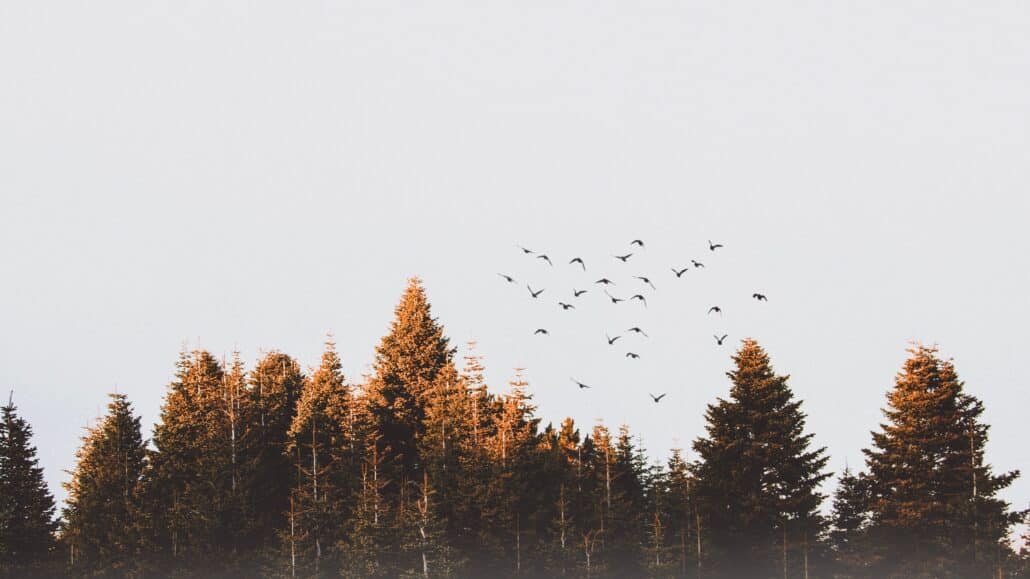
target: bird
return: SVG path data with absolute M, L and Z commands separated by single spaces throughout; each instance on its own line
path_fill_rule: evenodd
M 541 328 L 538 328 L 540 329 L 535 330 L 534 335 L 549 335 L 549 331 L 545 329 Z
M 534 291 L 527 283 L 527 288 L 529 291 L 531 295 L 531 297 L 536 298 L 546 290 L 542 289 L 538 291 Z
M 610 285 L 615 285 L 615 283 L 610 280 L 606 278 L 602 278 L 593 283 L 597 284 Z
M 631 332 L 643 335 L 645 337 L 649 337 L 641 328 L 637 327 L 632 327 L 626 331 Z
M 717 345 L 721 346 L 726 338 L 728 337 L 728 334 L 723 334 L 720 338 L 720 336 L 713 335 L 717 342 Z
M 685 273 L 690 269 L 688 268 L 684 268 L 680 270 L 674 269 L 676 268 L 671 268 L 672 272 L 676 275 L 677 278 L 679 278 Z
M 633 239 L 635 240 L 631 241 L 630 246 L 638 246 L 643 249 L 645 245 L 643 241 L 639 239 Z
M 537 256 L 537 259 L 542 259 L 546 261 L 549 265 L 553 266 L 553 264 L 550 259 L 546 254 L 541 254 Z
M 580 264 L 583 270 L 585 271 L 586 269 L 584 261 L 582 259 L 578 257 L 574 257 L 573 259 L 569 261 L 569 264 L 572 264 L 576 263 Z
M 613 345 L 616 341 L 622 337 L 621 335 L 618 335 L 613 338 L 611 337 L 606 333 L 605 335 L 609 345 Z
M 617 304 L 622 301 L 626 301 L 624 299 L 620 298 L 616 298 L 606 291 L 605 292 L 605 293 L 609 298 L 613 304 Z
M 512 277 L 508 275 L 501 273 L 496 274 L 504 278 L 507 282 L 511 283 L 515 283 L 516 280 Z
M 626 263 L 630 257 L 632 257 L 633 253 L 628 253 L 630 254 L 620 255 L 622 256 L 618 255 L 612 256 L 624 263 Z
M 574 305 L 562 302 L 559 301 L 558 304 L 562 309 L 566 311 L 570 309 L 574 309 L 575 307 Z
M 635 276 L 635 278 L 640 280 L 649 285 L 652 289 L 656 290 L 656 288 L 649 278 L 642 276 Z
M 667 393 L 663 393 L 657 396 L 653 395 L 654 394 L 649 393 L 649 395 L 653 400 L 655 403 L 659 403 L 661 399 L 665 397 Z
M 704 264 L 700 262 L 695 260 L 691 260 L 692 263 L 695 268 L 705 268 Z
M 716 249 L 724 247 L 722 244 L 714 243 L 710 240 L 708 240 L 708 242 L 710 250 L 714 252 Z
M 522 246 L 518 246 L 523 252 L 525 254 L 531 254 L 535 252 Z
M 710 314 L 714 312 L 717 313 L 721 314 L 722 312 L 721 308 L 718 306 L 713 306 L 708 310 L 708 314 Z
M 624 356 L 633 359 L 638 359 L 641 357 L 637 354 L 632 352 L 627 352 Z
M 751 296 L 755 299 L 759 301 L 768 301 L 766 296 L 763 294 L 759 293 L 755 293 Z
M 647 306 L 647 302 L 645 297 L 644 296 L 640 294 L 636 294 L 631 297 L 630 300 L 638 300 L 642 302 L 645 307 Z
M 578 290 L 574 288 L 574 297 L 576 297 L 577 298 L 586 293 L 588 293 L 588 290 Z
M 570 378 L 580 389 L 584 389 L 591 388 L 591 386 L 585 384 L 573 378 Z

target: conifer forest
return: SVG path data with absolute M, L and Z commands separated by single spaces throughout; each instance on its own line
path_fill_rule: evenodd
M 391 327 L 376 348 L 372 374 L 360 380 L 342 374 L 341 357 L 331 337 L 312 372 L 286 353 L 273 350 L 254 362 L 199 350 L 181 352 L 151 437 L 125 394 L 111 394 L 103 417 L 83 436 L 61 508 L 44 482 L 30 424 L 19 414 L 16 398 L 5 401 L 0 424 L 0 573 L 5 577 L 258 577 L 281 578 L 365 577 L 828 578 L 1030 578 L 1030 553 L 1012 533 L 1028 514 L 998 496 L 1020 473 L 984 462 L 989 436 L 982 403 L 963 382 L 956 367 L 933 347 L 913 345 L 883 404 L 883 424 L 872 424 L 864 462 L 841 472 L 828 471 L 829 450 L 814 445 L 804 406 L 760 343 L 747 338 L 737 343 L 724 394 L 704 408 L 706 432 L 659 463 L 648 457 L 629 425 L 540 423 L 529 383 L 516 372 L 508 385 L 486 384 L 483 361 L 472 348 L 459 360 L 418 279 L 412 279 L 400 298 Z

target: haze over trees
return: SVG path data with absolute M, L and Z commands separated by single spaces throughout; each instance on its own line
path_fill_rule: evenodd
M 310 376 L 285 352 L 268 352 L 248 371 L 238 353 L 224 361 L 205 351 L 182 352 L 149 442 L 126 396 L 112 394 L 106 415 L 84 434 L 59 524 L 31 442 L 31 430 L 8 401 L 0 423 L 0 574 L 6 577 L 680 577 L 727 578 L 1030 577 L 1030 555 L 1007 542 L 1012 527 L 1027 516 L 998 497 L 1019 473 L 996 473 L 984 458 L 989 428 L 982 421 L 983 405 L 965 389 L 953 365 L 928 347 L 914 346 L 885 403 L 885 421 L 872 435 L 862 471 L 840 473 L 832 498 L 825 496 L 828 454 L 806 427 L 804 407 L 757 341 L 745 340 L 733 357 L 729 392 L 706 408 L 706 433 L 693 442 L 691 455 L 677 448 L 663 464 L 651 461 L 628 426 L 540 424 L 529 384 L 517 370 L 504 390 L 486 385 L 483 362 L 472 347 L 461 362 L 431 310 L 420 281 L 411 279 L 395 311 L 395 320 L 377 348 L 372 376 L 359 383 L 346 378 L 332 338 Z

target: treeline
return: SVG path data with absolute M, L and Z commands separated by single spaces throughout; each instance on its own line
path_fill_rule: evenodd
M 486 387 L 481 359 L 470 351 L 461 370 L 417 280 L 412 280 L 396 310 L 396 320 L 377 348 L 373 374 L 357 386 L 345 378 L 333 343 L 328 341 L 319 366 L 308 376 L 289 355 L 271 351 L 248 370 L 238 355 L 222 361 L 202 350 L 182 354 L 149 443 L 126 396 L 113 394 L 106 415 L 84 435 L 59 518 L 37 462 L 29 428 L 8 401 L 0 428 L 0 570 L 6 577 L 656 577 L 729 578 L 1030 577 L 1030 552 L 1015 552 L 1006 537 L 1027 512 L 1014 510 L 997 495 L 1016 478 L 1017 472 L 998 474 L 983 460 L 988 431 L 980 401 L 965 391 L 952 365 L 931 348 L 914 347 L 887 398 L 884 423 L 874 432 L 863 472 L 841 472 L 833 499 L 820 492 L 829 476 L 826 449 L 814 446 L 800 403 L 757 342 L 745 340 L 734 357 L 730 392 L 706 408 L 707 433 L 693 442 L 691 460 L 675 449 L 666 464 L 651 463 L 627 426 L 613 432 L 600 423 L 585 432 L 568 418 L 558 426 L 541 426 L 525 381 L 517 374 L 503 395 Z

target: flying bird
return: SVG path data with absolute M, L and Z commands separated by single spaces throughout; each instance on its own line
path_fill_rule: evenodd
M 576 263 L 580 264 L 583 270 L 585 271 L 586 269 L 584 261 L 580 258 L 576 257 L 569 261 L 569 264 L 573 264 Z
M 695 260 L 691 260 L 692 263 L 695 268 L 703 268 L 705 267 L 704 264 Z
M 661 399 L 665 397 L 667 393 L 663 393 L 657 396 L 653 395 L 654 394 L 649 393 L 649 395 L 653 400 L 655 403 L 659 403 Z
M 709 316 L 712 312 L 719 313 L 721 316 L 722 311 L 720 307 L 718 306 L 712 306 L 708 311 Z
M 536 298 L 546 290 L 542 289 L 538 291 L 534 291 L 527 283 L 527 289 L 528 289 L 530 293 L 532 298 Z
M 522 246 L 518 246 L 523 252 L 525 254 L 531 254 L 535 252 Z
M 610 280 L 606 278 L 602 278 L 593 283 L 597 284 L 610 285 L 615 285 L 615 283 Z
M 566 311 L 570 309 L 574 309 L 575 307 L 574 305 L 562 302 L 559 301 L 558 304 L 562 309 Z
M 549 265 L 553 266 L 553 264 L 550 259 L 546 254 L 541 254 L 537 256 L 537 259 L 542 259 L 546 261 Z
M 680 270 L 674 269 L 676 268 L 671 268 L 672 272 L 676 275 L 677 278 L 679 278 L 685 273 L 690 269 L 688 268 L 684 268 Z
M 647 284 L 653 289 L 656 290 L 656 288 L 649 278 L 641 276 L 635 276 L 636 279 L 638 279 Z
M 501 273 L 496 274 L 504 278 L 507 282 L 511 283 L 515 283 L 516 280 L 512 277 L 508 275 Z
M 622 301 L 626 301 L 625 300 L 621 298 L 617 298 L 613 296 L 605 290 L 605 293 L 609 298 L 613 304 L 617 304 Z
M 618 335 L 613 338 L 611 337 L 606 333 L 605 335 L 609 345 L 613 345 L 616 341 L 622 337 L 621 335 Z
M 645 337 L 649 337 L 641 328 L 637 327 L 632 327 L 626 331 L 631 332 L 643 335 Z
M 573 378 L 569 378 L 581 389 L 584 389 L 591 388 L 590 386 L 583 383 Z
M 586 293 L 588 293 L 588 290 L 578 290 L 574 288 L 574 297 L 577 298 Z
M 720 338 L 720 336 L 713 335 L 713 336 L 717 342 L 717 345 L 721 346 L 726 338 L 728 337 L 728 334 L 723 334 Z
M 759 301 L 768 301 L 766 296 L 763 294 L 759 293 L 755 293 L 751 296 L 755 299 Z
M 724 247 L 722 244 L 714 243 L 710 240 L 708 240 L 708 242 L 710 250 L 714 252 L 716 249 Z
M 638 300 L 642 302 L 645 307 L 647 306 L 646 298 L 642 295 L 640 294 L 636 294 L 631 297 L 630 300 Z
M 639 239 L 635 239 L 629 244 L 632 246 L 637 246 L 643 249 L 645 245 L 643 241 Z
M 545 329 L 541 328 L 538 328 L 534 333 L 534 335 L 549 335 L 549 331 Z
M 630 257 L 632 257 L 633 253 L 629 253 L 621 256 L 619 255 L 612 256 L 624 263 L 626 263 Z
M 626 352 L 625 357 L 633 359 L 638 359 L 641 357 L 637 354 L 632 352 Z

